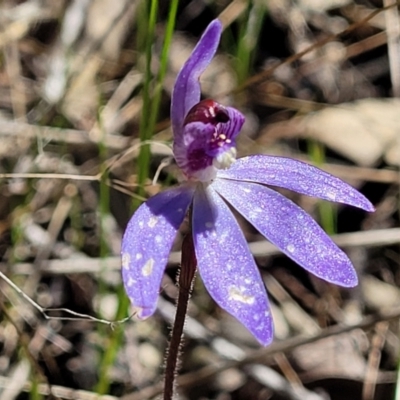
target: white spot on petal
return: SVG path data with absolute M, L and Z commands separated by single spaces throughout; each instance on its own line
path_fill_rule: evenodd
M 142 274 L 143 276 L 147 276 L 151 275 L 151 274 L 153 270 L 154 264 L 155 262 L 153 258 L 150 258 L 145 264 L 142 269 Z
M 263 211 L 263 209 L 259 207 L 253 207 L 250 212 L 250 216 L 252 219 L 256 219 L 259 218 L 259 213 L 260 215 Z M 263 215 L 263 219 L 265 220 L 269 218 L 268 217 Z
M 135 285 L 137 281 L 135 279 L 130 276 L 126 283 L 126 286 L 131 287 Z
M 295 246 L 292 244 L 288 244 L 286 248 L 288 252 L 293 253 L 295 250 Z
M 224 232 L 220 234 L 219 239 L 220 243 L 224 242 L 230 238 L 229 232 Z
M 327 192 L 326 194 L 327 198 L 333 201 L 337 200 L 336 199 L 336 193 L 332 192 Z
M 137 259 L 135 260 L 140 260 L 143 256 L 141 253 L 137 253 L 135 257 Z
M 162 236 L 158 235 L 156 235 L 155 238 L 155 242 L 157 243 L 161 243 L 162 241 Z
M 229 288 L 229 300 L 233 300 L 241 302 L 249 305 L 253 304 L 255 300 L 254 296 L 245 295 L 243 292 L 243 288 L 240 288 L 233 286 Z
M 155 227 L 158 221 L 158 217 L 153 215 L 150 219 L 148 223 L 148 227 L 153 228 Z
M 323 248 L 320 246 L 316 246 L 315 248 L 314 246 L 314 252 L 317 254 L 321 254 L 319 253 L 323 252 Z
M 122 256 L 122 267 L 125 269 L 129 269 L 129 265 L 130 265 L 131 258 L 129 253 L 123 253 Z
M 248 220 L 255 220 L 259 218 L 259 213 L 256 212 L 252 210 L 249 214 L 250 219 Z
M 206 222 L 205 225 L 206 228 L 210 229 L 214 227 L 214 223 L 212 222 Z

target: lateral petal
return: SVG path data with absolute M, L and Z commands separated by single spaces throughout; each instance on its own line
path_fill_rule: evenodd
M 193 206 L 193 236 L 199 272 L 208 291 L 218 305 L 239 320 L 255 337 L 261 344 L 266 345 L 272 341 L 273 335 L 273 325 L 267 295 L 258 269 L 249 251 L 247 243 L 232 213 L 222 199 L 211 187 L 207 189 L 198 189 L 195 194 Z
M 184 64 L 177 77 L 172 94 L 171 105 L 171 119 L 175 140 L 179 139 L 183 127 L 183 123 L 186 115 L 191 108 L 200 101 L 201 92 L 199 78 L 211 61 L 214 56 L 218 46 L 222 30 L 222 26 L 219 20 L 215 20 L 210 23 L 200 39 L 188 60 Z
M 325 280 L 346 287 L 354 287 L 358 282 L 356 273 L 350 261 L 343 251 L 339 249 L 317 223 L 303 210 L 291 201 L 277 192 L 267 187 L 249 182 L 240 182 L 217 179 L 212 186 L 262 234 L 292 259 L 308 271 Z
M 269 185 L 285 188 L 303 194 L 327 200 L 351 205 L 371 212 L 374 211 L 373 205 L 358 191 L 340 179 L 316 167 L 300 161 L 289 158 L 283 157 L 259 155 L 240 158 L 234 163 L 229 170 L 219 171 L 218 177 L 243 181 L 249 181 Z
M 130 220 L 123 236 L 121 253 L 122 257 L 122 277 L 126 292 L 132 304 L 138 311 L 138 317 L 144 319 L 152 315 L 155 311 L 162 278 L 169 254 L 178 230 L 185 216 L 193 197 L 193 188 L 183 186 L 162 192 L 151 198 L 139 207 Z

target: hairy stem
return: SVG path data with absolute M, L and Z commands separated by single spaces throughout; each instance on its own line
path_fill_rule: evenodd
M 180 349 L 185 319 L 189 299 L 192 289 L 192 285 L 196 269 L 196 259 L 194 249 L 192 234 L 190 231 L 185 237 L 182 245 L 181 268 L 179 279 L 179 292 L 176 313 L 167 355 L 164 386 L 164 400 L 172 400 L 174 391 L 174 385 L 178 367 L 179 349 Z

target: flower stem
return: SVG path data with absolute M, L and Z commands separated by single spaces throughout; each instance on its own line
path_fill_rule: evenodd
M 185 237 L 182 245 L 181 268 L 179 276 L 179 292 L 176 313 L 167 355 L 166 363 L 163 400 L 172 400 L 174 391 L 174 386 L 175 378 L 177 374 L 179 351 L 181 343 L 185 319 L 189 298 L 192 290 L 194 277 L 197 263 L 193 243 L 192 233 L 189 231 Z

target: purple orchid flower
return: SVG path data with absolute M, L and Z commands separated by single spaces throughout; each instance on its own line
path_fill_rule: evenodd
M 147 318 L 155 312 L 161 281 L 175 237 L 191 205 L 192 207 L 192 233 L 199 272 L 208 291 L 218 305 L 242 322 L 262 345 L 267 345 L 273 339 L 273 325 L 266 291 L 261 276 L 242 232 L 228 205 L 234 208 L 269 240 L 305 269 L 322 279 L 346 287 L 357 285 L 357 275 L 349 259 L 332 241 L 316 222 L 298 206 L 268 186 L 282 187 L 303 194 L 350 205 L 372 212 L 375 208 L 363 195 L 339 179 L 315 167 L 289 158 L 259 155 L 236 159 L 235 140 L 244 122 L 244 116 L 234 108 L 226 107 L 211 100 L 200 101 L 201 92 L 199 78 L 213 58 L 219 43 L 222 27 L 218 20 L 214 20 L 208 27 L 177 77 L 172 96 L 171 115 L 174 138 L 174 157 L 187 180 L 178 187 L 167 190 L 151 198 L 138 209 L 129 222 L 122 241 L 122 273 L 126 291 L 140 318 Z

